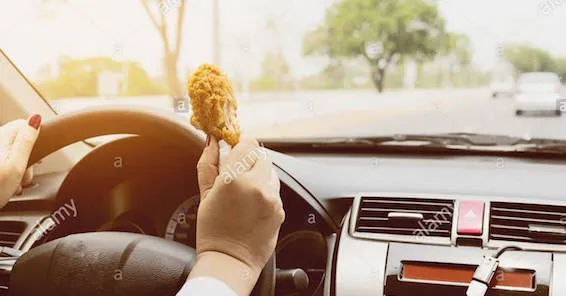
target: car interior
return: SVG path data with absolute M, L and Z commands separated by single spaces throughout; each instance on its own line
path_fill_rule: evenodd
M 498 259 L 488 278 L 488 295 L 566 295 L 566 241 L 564 189 L 565 162 L 558 153 L 534 153 L 530 150 L 470 150 L 441 147 L 422 140 L 417 148 L 407 145 L 387 145 L 392 139 L 356 141 L 342 140 L 279 141 L 272 139 L 262 142 L 271 150 L 274 166 L 281 181 L 281 196 L 286 214 L 274 256 L 266 266 L 254 293 L 261 295 L 464 295 L 473 281 L 482 281 L 481 270 L 487 259 Z M 2 295 L 172 295 L 182 286 L 194 261 L 196 209 L 199 205 L 196 162 L 204 146 L 204 138 L 186 123 L 170 114 L 146 108 L 96 107 L 58 116 L 3 52 L 0 63 L 3 82 L 0 87 L 0 121 L 5 122 L 39 110 L 46 119 L 29 163 L 44 159 L 33 186 L 26 188 L 21 196 L 14 197 L 0 212 L 0 243 L 3 247 L 0 282 Z M 96 146 L 87 139 L 109 135 L 121 136 Z

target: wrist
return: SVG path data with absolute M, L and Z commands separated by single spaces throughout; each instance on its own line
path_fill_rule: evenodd
M 197 261 L 190 274 L 188 279 L 199 277 L 213 277 L 223 282 L 227 285 L 239 295 L 249 295 L 258 279 L 262 269 L 261 267 L 252 266 L 234 257 L 224 253 L 213 251 L 206 251 L 198 254 Z

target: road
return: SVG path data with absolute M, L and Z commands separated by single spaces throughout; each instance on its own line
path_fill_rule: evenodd
M 444 94 L 437 97 L 423 96 L 418 100 L 402 101 L 384 106 L 364 106 L 364 110 L 347 111 L 326 116 L 284 124 L 254 132 L 260 137 L 288 137 L 293 136 L 304 137 L 349 136 L 354 137 L 398 134 L 466 132 L 509 135 L 527 138 L 537 137 L 566 139 L 566 114 L 560 117 L 533 114 L 521 116 L 516 116 L 514 112 L 514 98 L 502 98 L 492 99 L 487 90 L 478 90 L 451 93 L 448 97 Z
M 372 90 L 311 91 L 278 93 L 238 94 L 239 112 L 242 129 L 246 134 L 261 138 L 282 137 L 369 136 L 402 133 L 424 133 L 469 132 L 500 134 L 529 137 L 566 138 L 566 115 L 561 117 L 515 116 L 512 98 L 491 99 L 488 89 L 464 89 L 460 90 L 419 90 L 391 91 L 380 95 Z M 166 97 L 147 97 L 112 100 L 106 99 L 78 98 L 54 102 L 59 112 L 64 113 L 93 105 L 110 104 L 127 104 L 142 105 L 174 111 L 172 101 Z M 187 118 L 190 111 L 176 114 Z
M 524 137 L 561 138 L 566 140 L 566 114 L 560 117 L 552 116 L 516 116 L 514 112 L 514 104 L 512 98 L 491 99 L 488 94 L 469 100 L 461 100 L 456 104 L 449 104 L 429 106 L 420 110 L 403 113 L 397 116 L 383 118 L 359 125 L 351 126 L 335 132 L 343 135 L 354 136 L 363 136 L 381 134 L 410 133 L 435 133 L 458 132 L 468 132 L 510 135 Z

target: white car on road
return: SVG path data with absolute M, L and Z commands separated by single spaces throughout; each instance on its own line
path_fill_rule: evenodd
M 521 115 L 527 112 L 546 113 L 550 113 L 559 116 L 561 115 L 560 105 L 560 101 L 563 97 L 563 87 L 559 77 L 556 73 L 546 72 L 529 72 L 521 75 L 517 83 L 517 93 L 515 97 L 515 110 L 516 115 Z

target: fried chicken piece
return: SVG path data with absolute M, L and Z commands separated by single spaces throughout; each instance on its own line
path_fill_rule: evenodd
M 230 81 L 222 71 L 213 65 L 207 64 L 203 64 L 193 73 L 188 83 L 188 91 L 192 110 L 191 123 L 192 125 L 219 140 L 224 140 L 233 147 L 239 142 L 241 132 L 238 118 L 237 117 L 237 104 Z

